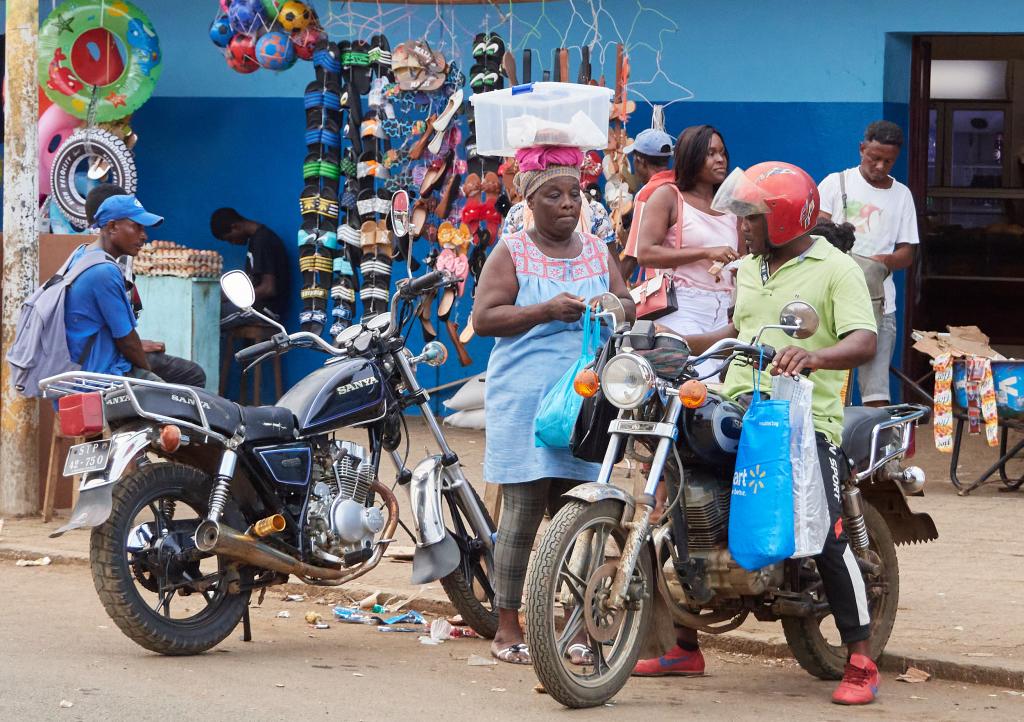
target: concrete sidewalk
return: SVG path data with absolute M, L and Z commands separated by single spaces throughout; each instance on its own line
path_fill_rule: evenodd
M 1024 626 L 1019 618 L 1024 612 L 1024 538 L 1012 531 L 1024 522 L 1024 493 L 1000 493 L 998 484 L 983 487 L 964 499 L 957 496 L 948 479 L 949 457 L 934 452 L 929 428 L 919 433 L 917 464 L 924 468 L 929 478 L 924 498 L 910 499 L 913 510 L 932 514 L 941 537 L 933 543 L 898 547 L 901 574 L 899 615 L 882 665 L 901 672 L 909 663 L 944 678 L 1024 689 Z M 355 582 L 337 590 L 301 586 L 306 594 L 324 593 L 332 600 L 359 599 L 378 591 L 383 597 L 418 598 L 412 607 L 438 612 L 450 608 L 439 582 L 416 588 L 408 582 L 412 564 L 392 558 L 395 552 L 409 551 L 413 541 L 400 538 L 379 567 Z M 7 519 L 0 534 L 0 555 L 10 558 L 34 558 L 48 555 L 56 562 L 88 564 L 88 532 L 77 531 L 55 540 L 47 535 L 64 521 L 57 519 L 47 526 L 37 519 Z M 736 631 L 708 640 L 708 644 L 736 651 L 788 656 L 780 624 L 749 622 Z M 449 441 L 461 456 L 467 475 L 482 494 L 481 476 L 484 446 L 484 433 L 450 429 Z M 971 478 L 995 459 L 995 452 L 978 437 L 968 438 L 962 457 L 961 478 Z M 410 418 L 410 458 L 418 459 L 434 447 L 423 425 Z M 407 498 L 399 493 L 403 517 L 407 517 Z M 16 569 L 15 574 L 32 574 L 32 567 Z

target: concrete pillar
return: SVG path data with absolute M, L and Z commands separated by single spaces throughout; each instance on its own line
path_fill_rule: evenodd
M 21 304 L 38 283 L 38 95 L 36 75 L 39 17 L 37 0 L 6 0 L 6 47 L 5 68 L 7 85 L 4 133 L 3 207 L 2 328 L 2 347 L 5 351 L 13 342 Z M 34 514 L 39 509 L 38 440 L 38 401 L 20 397 L 11 385 L 8 364 L 2 361 L 0 412 L 0 515 Z

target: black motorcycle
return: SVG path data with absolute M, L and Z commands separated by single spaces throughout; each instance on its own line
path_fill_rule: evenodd
M 333 346 L 310 332 L 289 333 L 282 326 L 272 338 L 236 353 L 239 363 L 256 363 L 294 348 L 312 348 L 329 356 L 323 366 L 296 384 L 273 406 L 246 407 L 197 388 L 94 373 L 70 372 L 46 379 L 39 385 L 47 397 L 56 399 L 63 434 L 93 438 L 109 428 L 109 436 L 72 447 L 63 474 L 81 475 L 80 496 L 69 522 L 52 535 L 91 526 L 90 558 L 95 587 L 108 614 L 127 636 L 151 651 L 174 655 L 200 653 L 223 641 L 246 616 L 251 593 L 296 577 L 308 584 L 338 586 L 355 579 L 376 567 L 401 523 L 393 487 L 381 482 L 380 462 L 386 455 L 396 468 L 396 484 L 408 490 L 415 531 L 401 525 L 417 540 L 411 581 L 419 585 L 438 579 L 463 618 L 482 636 L 493 637 L 497 624 L 490 574 L 495 526 L 448 444 L 414 372 L 416 364 L 441 365 L 448 355 L 442 343 L 429 342 L 418 357 L 407 351 L 402 333 L 420 296 L 458 283 L 445 273 L 436 271 L 398 286 L 389 312 L 341 332 Z M 409 469 L 404 410 L 418 406 L 441 451 Z M 223 291 L 234 304 L 251 312 L 255 292 L 246 274 L 234 270 L 220 279 Z M 367 430 L 367 447 L 336 438 L 336 432 L 355 428 Z
M 590 423 L 576 439 L 576 454 L 604 458 L 596 481 L 573 488 L 543 536 L 529 569 L 526 637 L 539 679 L 550 697 L 571 708 L 603 705 L 626 684 L 653 629 L 668 633 L 668 622 L 713 635 L 735 630 L 751 615 L 759 621 L 781 621 L 786 640 L 800 666 L 820 679 L 841 679 L 847 655 L 835 630 L 820 575 L 812 558 L 790 559 L 751 571 L 740 566 L 730 553 L 728 539 L 731 495 L 738 478 L 734 473 L 744 409 L 704 383 L 732 363 L 768 368 L 776 351 L 764 343 L 724 339 L 694 358 L 681 336 L 657 330 L 650 320 L 627 324 L 619 299 L 607 293 L 601 300 L 601 317 L 611 320 L 613 332 L 594 368 L 577 375 L 577 391 L 595 402 L 582 414 Z M 863 576 L 871 620 L 871 656 L 877 658 L 885 648 L 897 614 L 900 579 L 896 545 L 937 539 L 935 524 L 927 514 L 912 513 L 904 496 L 920 494 L 926 479 L 921 469 L 903 464 L 913 444 L 914 426 L 928 413 L 925 407 L 903 404 L 882 408 L 846 407 L 841 447 L 855 468 L 841 488 L 843 519 L 855 562 Z M 783 307 L 778 325 L 764 326 L 801 339 L 814 335 L 820 319 L 810 304 L 797 300 Z M 624 456 L 649 466 L 641 493 L 636 496 L 612 484 L 613 467 Z M 574 665 L 566 651 L 575 643 L 588 647 L 590 659 Z M 652 520 L 657 491 L 664 484 L 668 503 L 660 519 Z M 715 361 L 713 371 L 701 376 L 701 363 Z

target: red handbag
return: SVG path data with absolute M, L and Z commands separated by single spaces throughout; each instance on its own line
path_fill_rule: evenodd
M 654 320 L 670 314 L 678 310 L 678 302 L 674 288 L 673 272 L 669 271 L 643 268 L 642 278 L 630 292 L 636 309 L 637 319 Z M 680 248 L 682 244 L 683 206 L 681 192 L 672 184 L 677 196 L 677 214 L 675 248 Z M 633 222 L 639 222 L 638 218 Z

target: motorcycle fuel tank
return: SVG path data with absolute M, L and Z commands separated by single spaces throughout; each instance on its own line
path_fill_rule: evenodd
M 682 432 L 680 440 L 681 453 L 685 456 L 688 452 L 707 464 L 731 468 L 735 461 L 742 426 L 743 410 L 739 405 L 727 400 L 716 394 L 709 393 L 707 402 L 697 409 L 687 410 L 680 424 Z
M 362 358 L 346 358 L 325 365 L 305 378 L 288 391 L 275 405 L 291 410 L 297 418 L 300 435 L 318 433 L 345 426 L 353 426 L 375 421 L 384 415 L 392 398 L 386 379 L 375 362 Z

